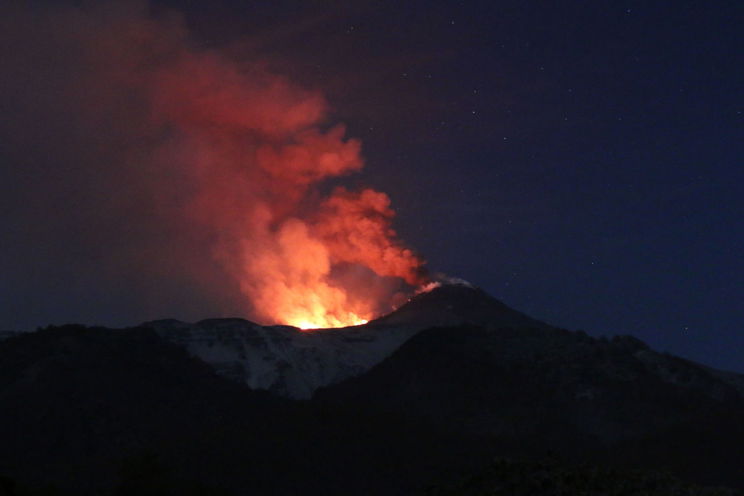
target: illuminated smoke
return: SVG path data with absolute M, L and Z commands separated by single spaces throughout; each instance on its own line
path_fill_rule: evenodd
M 390 308 L 395 293 L 422 283 L 422 260 L 399 241 L 391 226 L 394 215 L 388 195 L 368 188 L 354 192 L 340 187 L 324 197 L 317 186 L 325 180 L 356 172 L 363 167 L 360 141 L 346 137 L 344 126 L 327 123 L 328 106 L 320 92 L 308 90 L 268 70 L 264 60 L 196 47 L 178 16 L 171 14 L 153 19 L 146 4 L 111 4 L 89 10 L 67 9 L 4 12 L 18 27 L 6 26 L 12 43 L 14 33 L 34 32 L 43 58 L 56 51 L 67 66 L 50 77 L 59 96 L 37 111 L 41 119 L 51 112 L 67 115 L 62 133 L 74 132 L 78 140 L 81 171 L 62 176 L 64 183 L 106 188 L 109 194 L 82 193 L 79 201 L 93 212 L 81 221 L 76 210 L 74 222 L 91 222 L 87 229 L 108 232 L 106 243 L 113 247 L 101 254 L 109 278 L 123 277 L 124 272 L 140 271 L 133 289 L 145 291 L 167 277 L 189 278 L 189 284 L 198 284 L 205 299 L 245 302 L 240 311 L 265 323 L 284 323 L 305 328 L 360 324 Z M 211 275 L 216 264 L 231 280 L 219 285 Z M 156 309 L 162 293 L 149 295 L 150 306 Z M 119 229 L 122 224 L 134 226 L 127 237 Z M 81 152 L 85 146 L 98 152 Z

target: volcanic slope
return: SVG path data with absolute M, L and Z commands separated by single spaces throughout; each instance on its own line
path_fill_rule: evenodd
M 317 400 L 339 405 L 356 405 L 359 410 L 393 413 L 424 423 L 439 431 L 492 440 L 512 456 L 519 451 L 529 457 L 547 450 L 583 460 L 587 453 L 613 464 L 643 465 L 667 468 L 699 482 L 744 486 L 744 406 L 740 374 L 717 371 L 703 365 L 650 349 L 644 342 L 632 337 L 594 338 L 583 332 L 553 328 L 509 309 L 480 290 L 460 286 L 441 288 L 418 298 L 383 320 L 413 322 L 441 311 L 459 315 L 466 324 L 431 327 L 417 333 L 381 363 L 364 374 L 322 389 L 316 395 Z M 502 320 L 488 318 L 492 315 L 500 315 Z M 468 309 L 475 317 L 468 320 Z
M 255 389 L 267 390 L 278 395 L 296 399 L 308 399 L 318 389 L 362 374 L 381 362 L 415 335 L 427 328 L 467 325 L 495 331 L 499 329 L 523 329 L 501 344 L 504 354 L 538 354 L 573 353 L 580 356 L 587 350 L 602 349 L 606 341 L 593 339 L 582 333 L 573 333 L 558 329 L 512 309 L 480 289 L 461 284 L 450 284 L 415 296 L 397 310 L 365 325 L 336 329 L 301 330 L 288 326 L 264 326 L 242 319 L 210 319 L 191 324 L 173 320 L 162 320 L 143 323 L 142 327 L 152 328 L 163 338 L 178 345 L 210 365 L 222 376 Z M 731 387 L 744 394 L 744 376 L 717 370 L 651 350 L 637 339 L 627 336 L 615 338 L 610 348 L 615 351 L 624 350 L 629 366 L 641 366 L 658 380 L 719 397 L 730 393 Z M 504 335 L 496 332 L 491 339 Z M 507 356 L 493 357 L 503 361 Z M 590 395 L 592 391 L 588 390 L 580 394 Z M 455 336 L 454 343 L 463 336 Z

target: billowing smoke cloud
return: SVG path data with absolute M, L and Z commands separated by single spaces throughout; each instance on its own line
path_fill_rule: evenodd
M 120 316 L 162 317 L 168 314 L 183 318 L 234 313 L 271 323 L 281 322 L 306 327 L 347 325 L 361 322 L 390 307 L 396 293 L 422 282 L 422 260 L 400 243 L 391 227 L 394 214 L 386 194 L 369 189 L 354 192 L 340 187 L 323 195 L 322 181 L 355 172 L 363 167 L 359 141 L 345 136 L 345 127 L 327 122 L 328 106 L 323 96 L 268 71 L 266 61 L 221 53 L 195 45 L 179 16 L 167 12 L 154 17 L 146 3 L 112 3 L 92 8 L 3 8 L 0 30 L 0 70 L 4 75 L 0 89 L 3 183 L 13 186 L 2 202 L 9 242 L 2 248 L 7 279 L 0 295 L 15 306 L 4 315 L 34 315 L 37 325 L 47 320 L 116 320 Z M 58 308 L 30 301 L 56 301 Z

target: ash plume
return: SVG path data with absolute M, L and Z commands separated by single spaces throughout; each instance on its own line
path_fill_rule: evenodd
M 170 315 L 183 318 L 241 314 L 263 322 L 318 327 L 358 324 L 390 308 L 396 294 L 423 282 L 423 261 L 399 240 L 391 226 L 394 213 L 386 194 L 369 189 L 354 192 L 340 187 L 324 195 L 318 186 L 325 180 L 356 172 L 364 166 L 359 140 L 346 137 L 344 126 L 330 122 L 328 105 L 323 95 L 271 72 L 265 59 L 199 47 L 176 12 L 153 12 L 148 3 L 108 3 L 92 6 L 0 7 L 0 69 L 5 75 L 0 89 L 3 183 L 15 185 L 2 201 L 9 242 L 1 250 L 6 279 L 0 293 L 15 309 L 2 317 L 19 326 L 74 320 L 121 323 Z

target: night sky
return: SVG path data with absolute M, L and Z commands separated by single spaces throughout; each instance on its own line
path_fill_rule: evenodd
M 552 324 L 597 335 L 634 334 L 655 348 L 718 367 L 744 372 L 744 58 L 744 4 L 739 1 L 658 1 L 318 2 L 174 1 L 151 2 L 152 16 L 180 11 L 196 45 L 237 54 L 248 53 L 297 84 L 322 92 L 330 106 L 330 123 L 346 123 L 348 136 L 361 139 L 365 170 L 329 183 L 371 186 L 389 194 L 397 214 L 395 225 L 400 237 L 422 254 L 431 270 L 466 279 L 517 309 Z M 55 104 L 48 114 L 43 101 L 68 101 L 55 82 L 70 79 L 79 71 L 46 49 L 41 35 L 0 36 L 5 61 L 0 63 L 0 178 L 2 182 L 0 258 L 0 328 L 30 329 L 52 323 L 73 321 L 127 326 L 154 317 L 207 318 L 212 307 L 199 305 L 199 291 L 169 290 L 152 281 L 86 269 L 106 255 L 95 247 L 110 245 L 121 219 L 91 220 L 84 207 L 73 215 L 61 214 L 92 190 L 111 197 L 117 183 L 81 175 L 70 185 L 61 171 L 77 170 L 80 159 L 76 144 L 98 141 L 95 131 L 69 138 L 62 133 L 76 107 Z M 156 285 L 162 303 L 143 305 L 135 296 L 144 284 Z M 33 13 L 13 13 L 32 23 L 52 8 L 38 1 Z M 109 235 L 89 236 L 101 224 Z M 29 111 L 24 101 L 42 102 Z

